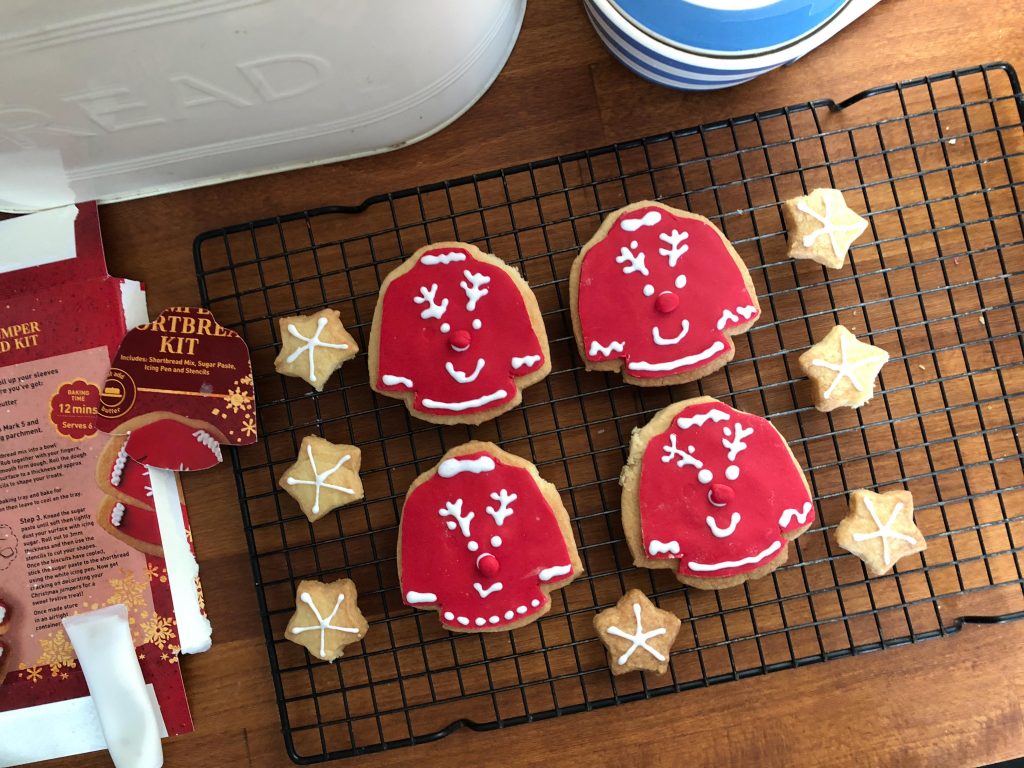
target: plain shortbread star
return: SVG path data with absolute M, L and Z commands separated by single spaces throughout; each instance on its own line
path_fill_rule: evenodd
M 843 268 L 849 247 L 866 229 L 869 222 L 847 206 L 842 193 L 837 189 L 823 188 L 813 190 L 810 194 L 788 200 L 783 203 L 783 212 L 787 229 L 789 256 L 796 259 L 810 259 L 833 269 Z
M 880 494 L 865 490 L 855 490 L 850 497 L 850 513 L 839 525 L 836 532 L 836 538 L 839 545 L 862 560 L 872 576 L 880 576 L 890 571 L 894 564 L 903 557 L 926 549 L 927 545 L 923 535 L 914 521 L 913 499 L 910 491 L 896 490 Z
M 636 670 L 647 670 L 663 674 L 668 668 L 670 651 L 681 626 L 681 621 L 671 612 L 659 609 L 639 590 L 631 589 L 613 607 L 594 615 L 594 626 L 599 638 L 606 647 L 612 672 L 617 675 Z
M 820 341 L 811 347 L 799 357 L 799 365 L 811 381 L 815 391 L 815 406 L 819 411 L 828 412 L 842 406 L 858 408 L 870 400 L 874 392 L 875 381 L 881 369 L 889 359 L 889 354 L 884 349 L 857 340 L 854 334 L 842 325 L 837 325 Z

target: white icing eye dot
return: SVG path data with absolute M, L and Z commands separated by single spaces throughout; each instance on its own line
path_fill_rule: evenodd
M 490 542 L 493 547 L 499 547 L 502 545 L 502 541 L 500 537 L 496 535 L 491 538 Z
M 449 530 L 455 530 L 457 526 L 456 522 L 454 521 L 447 521 L 447 523 L 446 524 Z
M 482 327 L 482 322 L 479 318 L 475 318 L 472 323 L 472 326 L 474 330 L 480 330 Z
M 441 333 L 446 333 L 450 332 L 451 328 L 449 323 L 446 322 L 441 324 L 440 329 Z
M 478 542 L 473 541 L 469 541 L 467 545 L 467 549 L 471 552 L 476 552 L 479 548 Z
M 739 476 L 740 472 L 739 467 L 735 465 L 729 465 L 725 471 L 725 476 L 728 480 L 732 481 L 736 480 Z
M 709 484 L 713 479 L 713 474 L 710 470 L 706 469 L 701 469 L 698 474 L 698 479 L 700 483 L 705 484 Z
M 689 445 L 687 448 L 688 452 L 691 453 L 691 454 L 695 452 L 695 448 L 693 445 Z
M 678 275 L 675 280 L 675 287 L 678 289 L 685 287 L 687 280 L 685 275 Z
M 726 436 L 731 436 L 732 432 L 731 428 L 727 426 L 723 428 L 723 434 L 728 435 Z
M 643 294 L 647 297 L 653 296 L 655 290 L 652 284 L 646 284 L 643 288 Z
M 630 248 L 635 250 L 638 246 L 638 241 L 634 240 L 630 242 Z

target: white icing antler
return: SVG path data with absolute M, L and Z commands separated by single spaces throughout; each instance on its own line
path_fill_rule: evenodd
M 463 499 L 457 499 L 453 502 L 445 502 L 445 508 L 437 511 L 443 517 L 453 517 L 455 520 L 447 522 L 448 527 L 453 530 L 457 525 L 464 537 L 468 539 L 471 535 L 470 528 L 470 523 L 474 516 L 474 512 L 470 511 L 464 515 L 462 512 Z
M 446 311 L 448 304 L 448 299 L 443 299 L 440 305 L 435 302 L 435 299 L 438 287 L 436 283 L 431 285 L 429 289 L 424 286 L 420 286 L 420 296 L 413 299 L 416 304 L 426 304 L 429 306 L 421 312 L 421 319 L 427 319 L 432 318 L 441 319 Z
M 744 428 L 743 425 L 737 422 L 734 431 L 728 426 L 723 428 L 723 433 L 727 436 L 722 440 L 722 444 L 728 451 L 728 459 L 731 463 L 736 460 L 737 455 L 748 447 L 744 440 L 754 432 L 753 428 Z
M 703 463 L 692 456 L 692 454 L 684 450 L 680 449 L 677 445 L 676 435 L 670 433 L 670 445 L 663 446 L 663 451 L 667 454 L 661 458 L 664 463 L 669 463 L 678 457 L 677 467 L 681 468 L 688 465 L 693 466 L 699 469 L 703 468 Z
M 485 507 L 486 512 L 493 517 L 496 525 L 501 526 L 506 518 L 515 512 L 509 505 L 518 499 L 517 494 L 507 492 L 504 488 L 497 493 L 491 493 L 490 497 L 499 503 L 499 508 L 495 509 L 490 506 Z
M 623 268 L 623 274 L 629 274 L 637 272 L 645 276 L 649 276 L 649 272 L 645 263 L 645 255 L 642 251 L 635 254 L 631 249 L 636 249 L 638 245 L 637 241 L 631 241 L 629 249 L 625 246 L 621 247 L 620 255 L 616 259 L 616 263 L 625 264 Z
M 659 248 L 659 253 L 664 256 L 668 257 L 670 267 L 675 268 L 680 257 L 688 251 L 688 245 L 681 243 L 689 237 L 689 232 L 680 232 L 673 229 L 670 234 L 660 233 L 659 238 L 664 242 L 668 244 L 670 248 Z
M 463 271 L 466 281 L 461 281 L 460 285 L 466 293 L 467 299 L 466 309 L 469 311 L 475 311 L 476 305 L 481 298 L 489 293 L 488 289 L 482 287 L 490 282 L 491 278 L 480 273 L 473 273 L 468 270 Z

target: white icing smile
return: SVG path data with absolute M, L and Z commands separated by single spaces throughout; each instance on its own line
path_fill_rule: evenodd
M 687 335 L 689 328 L 689 322 L 685 318 L 681 323 L 681 329 L 679 334 L 673 337 L 667 338 L 663 337 L 657 325 L 652 328 L 652 335 L 654 343 L 661 346 L 669 346 L 679 343 Z
M 712 533 L 717 538 L 726 538 L 730 536 L 735 532 L 736 528 L 741 520 L 741 515 L 737 512 L 732 512 L 730 519 L 730 524 L 725 527 L 718 526 L 714 517 L 710 515 L 706 517 L 705 521 Z
M 457 382 L 461 384 L 472 383 L 477 379 L 485 364 L 485 360 L 479 357 L 474 370 L 470 375 L 456 369 L 453 364 L 449 361 L 445 363 L 445 368 L 449 375 Z M 464 350 L 455 350 L 459 352 Z

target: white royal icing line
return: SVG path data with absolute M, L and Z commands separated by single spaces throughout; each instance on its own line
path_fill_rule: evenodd
M 668 554 L 673 554 L 678 555 L 680 551 L 680 546 L 677 540 L 671 540 L 666 542 L 662 542 L 658 540 L 651 540 L 648 551 L 651 555 Z
M 689 237 L 689 232 L 679 232 L 673 228 L 672 233 L 659 233 L 659 239 L 668 244 L 669 248 L 659 248 L 659 254 L 665 256 L 669 259 L 669 267 L 675 268 L 680 257 L 688 251 L 688 245 L 681 243 Z
M 463 472 L 469 472 L 475 474 L 492 471 L 495 469 L 495 462 L 491 457 L 486 455 L 474 459 L 448 458 L 439 465 L 437 474 L 444 478 L 451 478 Z
M 668 346 L 678 344 L 688 334 L 689 328 L 689 321 L 685 319 L 681 321 L 681 331 L 677 336 L 669 338 L 663 337 L 657 325 L 652 328 L 652 335 L 654 343 L 661 346 Z
M 484 367 L 485 363 L 484 358 L 478 358 L 474 371 L 470 375 L 456 369 L 450 360 L 445 363 L 445 369 L 452 378 L 458 383 L 462 384 L 471 383 L 475 381 Z
M 634 273 L 639 273 L 645 276 L 651 276 L 645 264 L 645 255 L 642 251 L 636 254 L 631 250 L 625 246 L 621 246 L 620 254 L 616 259 L 616 263 L 623 264 L 623 274 L 628 275 Z M 637 244 L 635 241 L 631 243 L 631 248 L 636 248 Z
M 458 252 L 450 252 L 442 254 L 433 254 L 425 255 L 420 259 L 420 263 L 427 265 L 436 265 L 440 264 L 445 265 L 454 262 L 461 262 L 466 260 L 466 254 Z
M 519 368 L 532 366 L 541 360 L 541 355 L 526 355 L 521 357 L 512 357 L 511 362 L 512 368 L 518 370 Z
M 467 281 L 460 281 L 460 287 L 462 287 L 466 295 L 467 299 L 466 309 L 471 312 L 475 311 L 477 303 L 480 299 L 488 294 L 489 290 L 482 287 L 491 282 L 491 278 L 479 273 L 473 273 L 468 270 L 464 270 L 463 273 Z
M 607 345 L 602 345 L 596 340 L 591 342 L 588 356 L 593 357 L 599 354 L 606 356 L 610 355 L 614 352 L 620 352 L 624 351 L 625 342 L 619 341 L 612 341 Z
M 641 617 L 641 607 L 639 603 L 633 603 L 633 609 L 636 625 L 634 633 L 628 633 L 616 626 L 608 626 L 607 633 L 630 641 L 631 647 L 616 660 L 619 666 L 623 666 L 638 648 L 643 648 L 653 657 L 660 662 L 664 662 L 667 657 L 648 644 L 648 640 L 666 634 L 668 630 L 663 627 L 644 632 L 642 628 Z
M 729 420 L 730 416 L 725 412 L 717 409 L 713 409 L 690 417 L 681 416 L 676 420 L 676 424 L 679 429 L 685 430 L 694 426 L 701 427 L 709 420 L 715 423 Z
M 725 473 L 725 478 L 731 481 L 735 481 L 740 476 L 740 470 L 738 466 L 734 465 L 731 465 L 726 468 Z
M 320 508 L 320 498 L 321 488 L 327 488 L 351 495 L 356 494 L 353 489 L 341 486 L 330 484 L 325 481 L 351 459 L 351 454 L 344 454 L 333 467 L 322 472 L 318 472 L 313 455 L 312 445 L 307 444 L 307 456 L 314 475 L 314 480 L 302 480 L 289 476 L 287 480 L 287 485 L 313 485 L 315 489 L 315 496 L 312 510 L 313 514 L 319 514 Z
M 734 561 L 725 561 L 717 563 L 702 563 L 691 561 L 687 563 L 690 570 L 697 572 L 710 572 L 756 564 L 767 558 L 781 549 L 783 545 L 781 541 L 776 540 L 768 547 L 758 554 L 749 557 Z
M 811 502 L 804 502 L 801 512 L 793 508 L 785 509 L 779 519 L 779 526 L 784 529 L 791 523 L 794 518 L 802 525 L 806 523 L 809 516 L 813 510 L 813 506 Z
M 333 343 L 320 341 L 320 336 L 329 321 L 326 317 L 321 316 L 318 320 L 316 330 L 312 337 L 306 337 L 299 333 L 295 325 L 290 322 L 287 327 L 288 332 L 293 336 L 306 343 L 293 351 L 286 359 L 287 364 L 292 364 L 303 352 L 308 352 L 309 372 L 309 379 L 313 382 L 317 381 L 314 366 L 316 348 L 320 347 L 343 350 L 347 350 L 349 346 L 343 343 Z
M 479 318 L 474 318 L 471 325 L 474 330 L 480 330 L 482 327 L 482 320 Z
M 832 249 L 837 259 L 841 259 L 843 255 L 835 236 L 838 232 L 847 231 L 863 232 L 861 222 L 852 224 L 840 225 L 832 221 L 832 214 L 830 201 L 833 195 L 826 194 L 822 195 L 824 213 L 820 215 L 808 205 L 805 199 L 801 199 L 797 205 L 798 210 L 812 217 L 822 225 L 819 229 L 813 231 L 803 237 L 803 244 L 805 248 L 810 248 L 823 233 L 828 236 Z
M 125 513 L 125 504 L 118 502 L 111 508 L 111 516 L 110 520 L 112 525 L 116 527 L 120 527 Z
M 120 485 L 122 474 L 128 458 L 126 449 L 127 441 L 125 441 L 119 449 L 118 454 L 112 469 L 110 480 L 112 486 L 117 487 Z
M 716 328 L 721 331 L 725 329 L 726 325 L 731 322 L 738 323 L 741 315 L 743 319 L 748 320 L 756 314 L 758 310 L 753 305 L 737 306 L 734 311 L 727 308 L 723 310 L 722 314 L 716 324 Z
M 496 526 L 502 526 L 506 518 L 515 512 L 510 505 L 518 499 L 517 494 L 507 492 L 507 489 L 500 489 L 499 493 L 491 493 L 489 497 L 500 504 L 498 509 L 488 506 L 484 509 L 494 519 Z
M 661 222 L 662 216 L 660 212 L 656 210 L 650 210 L 641 217 L 621 219 L 620 224 L 621 228 L 628 232 L 634 232 L 645 226 L 653 226 Z
M 386 386 L 390 386 L 403 385 L 411 389 L 414 385 L 411 379 L 401 376 L 388 374 L 384 374 L 381 378 L 382 383 Z
M 463 515 L 462 509 L 463 501 L 460 497 L 453 502 L 445 502 L 445 508 L 438 510 L 438 514 L 443 517 L 452 517 L 457 524 L 462 534 L 465 538 L 469 539 L 471 535 L 470 526 L 475 513 L 472 510 Z
M 410 590 L 406 592 L 406 602 L 412 604 L 435 603 L 437 602 L 437 598 L 436 594 L 427 592 L 419 592 Z
M 709 347 L 701 352 L 670 361 L 658 363 L 654 363 L 643 361 L 629 362 L 628 366 L 631 370 L 654 371 L 660 371 L 671 370 L 676 368 L 690 365 L 708 359 L 726 348 L 721 341 L 716 341 Z
M 689 452 L 681 448 L 677 444 L 677 437 L 673 432 L 669 436 L 669 444 L 661 447 L 665 454 L 662 458 L 663 463 L 668 463 L 674 460 L 678 459 L 676 466 L 680 468 L 689 465 L 701 470 L 703 463 L 697 459 Z
M 326 658 L 325 638 L 327 629 L 354 634 L 360 633 L 358 628 L 336 626 L 329 623 L 338 611 L 345 598 L 344 594 L 339 594 L 332 612 L 324 619 L 308 592 L 303 592 L 300 596 L 301 601 L 311 609 L 319 623 L 315 626 L 303 627 L 294 627 L 291 631 L 296 635 L 315 630 L 320 632 L 320 658 Z
M 898 539 L 912 545 L 917 543 L 913 537 L 893 530 L 892 526 L 897 522 L 897 518 L 904 508 L 903 502 L 897 502 L 884 526 L 881 522 L 870 498 L 864 497 L 863 502 L 872 520 L 877 527 L 876 531 L 865 533 L 853 533 L 853 541 L 861 542 L 881 537 L 883 549 L 883 561 L 886 566 L 892 565 L 891 554 L 889 546 L 889 539 Z
M 685 274 L 679 274 L 675 279 L 674 284 L 677 289 L 681 289 L 685 287 L 687 283 L 687 278 Z
M 879 357 L 874 355 L 869 356 L 862 360 L 854 362 L 848 361 L 846 343 L 848 337 L 844 334 L 839 336 L 840 360 L 838 364 L 819 359 L 813 359 L 810 364 L 836 372 L 836 375 L 822 396 L 828 400 L 843 377 L 847 378 L 858 392 L 864 393 L 867 389 L 862 383 L 858 381 L 854 374 L 858 368 L 867 365 L 877 364 Z
M 437 304 L 435 300 L 438 287 L 435 282 L 428 288 L 424 286 L 420 286 L 420 295 L 413 298 L 414 303 L 419 304 L 425 304 L 428 306 L 420 313 L 422 319 L 441 319 L 446 312 L 449 302 L 447 298 L 443 299 L 441 304 Z
M 569 574 L 572 572 L 572 564 L 566 565 L 554 566 L 547 568 L 541 570 L 538 575 L 539 580 L 545 582 L 550 581 L 555 578 Z
M 485 589 L 480 583 L 472 583 L 475 589 L 481 598 L 485 598 L 494 593 L 503 589 L 503 584 L 500 582 L 495 582 Z
M 718 526 L 714 517 L 709 515 L 704 519 L 712 533 L 717 538 L 726 538 L 732 535 L 735 531 L 737 526 L 741 520 L 741 515 L 737 512 L 732 512 L 730 519 L 730 524 L 724 528 Z
M 728 450 L 728 461 L 734 462 L 739 454 L 748 447 L 744 440 L 755 432 L 752 427 L 746 428 L 737 421 L 734 431 L 727 427 L 723 428 L 723 431 L 726 436 L 722 441 L 722 445 Z
M 217 439 L 207 432 L 203 430 L 197 430 L 191 434 L 198 442 L 212 452 L 219 463 L 223 460 L 221 447 Z
M 426 407 L 440 410 L 461 411 L 471 408 L 483 406 L 506 397 L 508 393 L 503 388 L 491 393 L 480 397 L 465 401 L 451 402 L 439 401 L 427 398 L 423 398 L 421 402 Z

